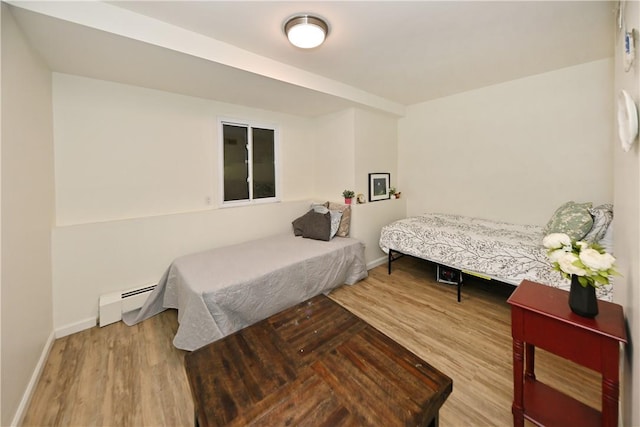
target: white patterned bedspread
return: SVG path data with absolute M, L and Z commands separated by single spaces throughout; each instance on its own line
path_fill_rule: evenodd
M 400 220 L 382 227 L 379 245 L 386 254 L 389 249 L 454 268 L 480 274 L 513 285 L 518 285 L 525 279 L 569 291 L 570 281 L 563 279 L 559 272 L 553 270 L 541 242 L 543 237 L 542 227 L 534 225 L 521 225 L 448 214 L 426 214 Z M 611 285 L 597 288 L 598 298 L 609 301 L 612 299 Z

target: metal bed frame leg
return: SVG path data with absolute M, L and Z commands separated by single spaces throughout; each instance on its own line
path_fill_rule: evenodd
M 460 271 L 460 275 L 459 280 L 457 284 L 457 302 L 460 303 L 461 301 L 461 289 L 463 284 L 463 280 L 462 271 Z M 392 269 L 391 265 L 394 260 L 393 255 L 394 250 L 390 249 L 388 251 L 388 274 L 391 275 Z M 401 254 L 400 257 L 405 255 L 399 252 L 397 252 Z

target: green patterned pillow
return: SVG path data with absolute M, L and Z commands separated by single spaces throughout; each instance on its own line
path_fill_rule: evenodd
M 564 204 L 557 209 L 547 224 L 544 229 L 544 235 L 552 233 L 564 233 L 574 240 L 581 240 L 591 229 L 593 225 L 593 219 L 589 211 L 592 206 L 592 202 L 584 203 L 576 203 L 571 201 Z

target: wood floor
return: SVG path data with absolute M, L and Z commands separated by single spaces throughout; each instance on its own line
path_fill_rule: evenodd
M 428 263 L 406 257 L 395 262 L 393 274 L 388 276 L 384 265 L 371 270 L 369 278 L 353 286 L 343 286 L 330 294 L 333 299 L 440 370 L 453 379 L 453 392 L 440 411 L 441 426 L 511 426 L 512 373 L 509 305 L 505 302 L 512 288 L 491 282 L 469 280 L 464 286 L 462 303 L 456 303 L 456 287 L 434 282 L 434 268 Z M 103 328 L 95 328 L 56 340 L 24 420 L 24 426 L 193 426 L 193 406 L 183 366 L 185 352 L 174 348 L 171 342 L 177 328 L 176 311 L 169 310 L 130 328 L 120 322 Z M 539 350 L 536 359 L 537 378 L 600 410 L 600 378 L 596 373 Z

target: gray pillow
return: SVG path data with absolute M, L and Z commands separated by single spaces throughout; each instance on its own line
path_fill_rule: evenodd
M 302 216 L 294 220 L 292 223 L 294 231 L 294 235 L 319 240 L 329 241 L 331 237 L 331 213 L 329 212 L 323 214 L 316 212 L 312 209 Z
M 313 212 L 313 210 L 311 210 L 304 215 L 296 219 L 292 222 L 295 237 L 296 236 L 302 236 L 304 227 L 307 220 Z
M 544 229 L 545 236 L 551 233 L 564 233 L 574 240 L 581 240 L 591 229 L 593 225 L 593 219 L 589 211 L 593 203 L 576 203 L 571 201 L 564 204 L 557 209 L 549 221 Z
M 310 216 L 305 221 L 302 233 L 302 238 L 309 238 L 317 240 L 329 241 L 331 238 L 331 216 L 330 212 L 322 214 L 312 211 Z
M 331 210 L 331 211 L 327 208 L 328 202 L 326 204 L 322 204 L 314 203 L 311 204 L 311 209 L 317 213 L 324 214 L 330 211 L 331 215 L 331 226 L 330 239 L 333 239 L 337 233 L 341 222 L 342 215 L 342 211 L 336 210 Z

